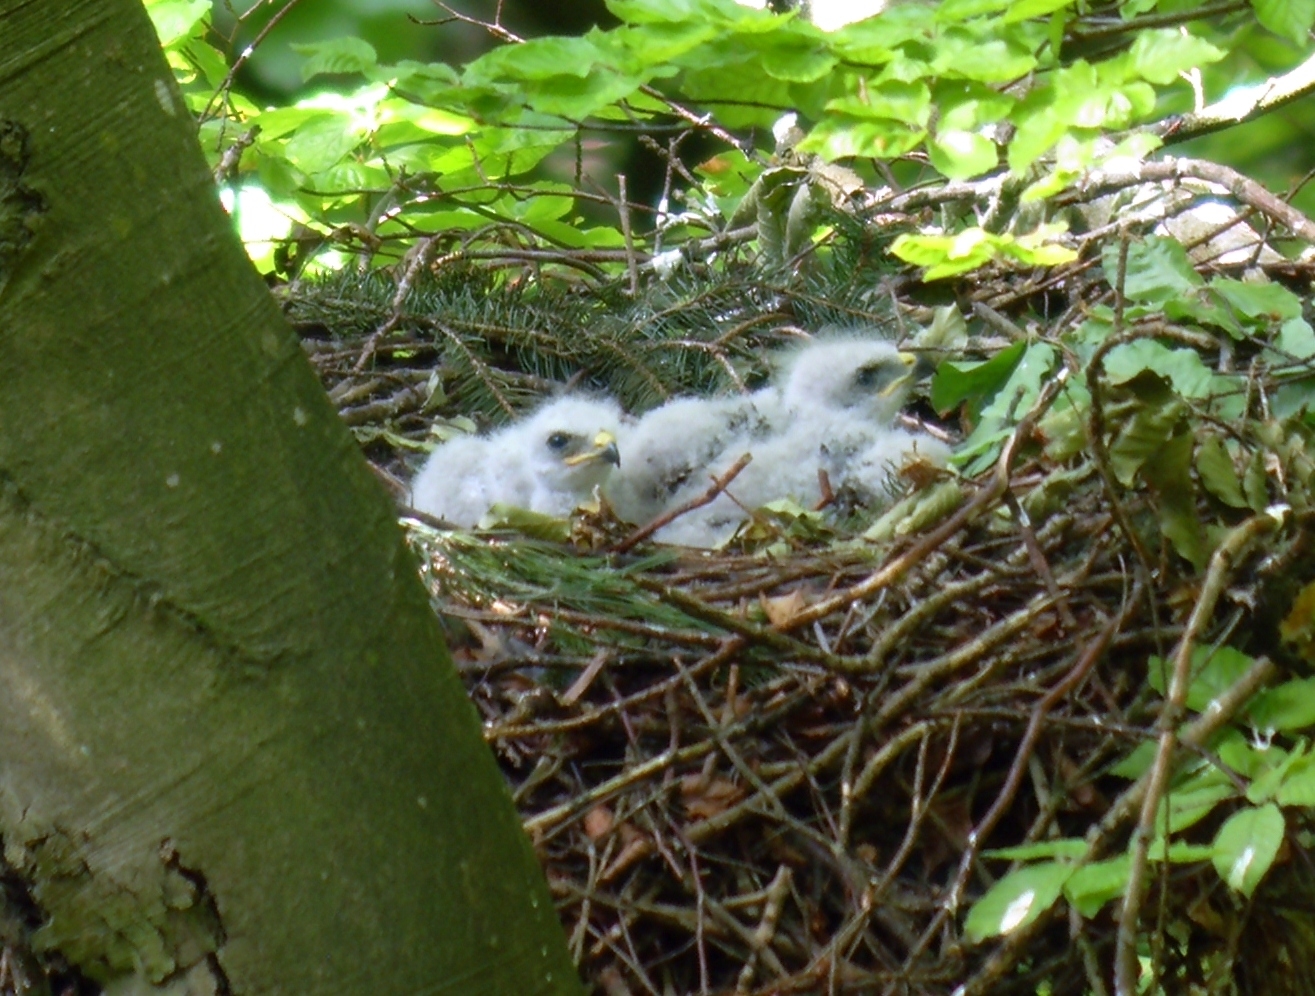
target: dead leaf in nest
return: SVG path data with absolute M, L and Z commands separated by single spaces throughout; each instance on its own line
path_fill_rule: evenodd
M 608 965 L 601 972 L 599 976 L 599 984 L 605 996 L 632 996 L 632 991 L 620 971 L 614 965 Z
M 1280 636 L 1284 643 L 1294 644 L 1299 654 L 1308 662 L 1315 662 L 1315 582 L 1304 587 L 1297 595 L 1288 614 L 1282 621 L 1279 628 Z
M 721 814 L 742 799 L 745 794 L 742 788 L 728 778 L 714 776 L 708 777 L 702 774 L 692 774 L 682 777 L 680 790 L 682 803 L 688 815 L 695 819 L 705 819 Z
M 628 823 L 622 823 L 618 833 L 624 845 L 612 862 L 599 875 L 599 885 L 606 885 L 652 852 L 654 848 L 651 839 Z
M 615 823 L 614 815 L 610 808 L 604 805 L 599 805 L 589 810 L 583 817 L 583 829 L 591 841 L 596 841 L 610 833 Z
M 1093 809 L 1099 807 L 1102 812 L 1108 805 L 1108 800 L 1089 782 L 1074 782 L 1080 775 L 1080 766 L 1071 758 L 1066 755 L 1061 755 L 1058 760 L 1058 768 L 1067 785 L 1067 793 L 1070 804 L 1065 808 L 1070 812 Z
M 1188 915 L 1194 923 L 1217 937 L 1223 937 L 1227 935 L 1227 925 L 1223 917 L 1210 901 L 1208 896 L 1202 896 L 1188 908 Z
M 943 472 L 939 465 L 920 454 L 915 453 L 899 470 L 900 476 L 911 483 L 917 489 L 925 488 L 940 478 Z
M 796 589 L 785 595 L 769 598 L 760 595 L 760 602 L 767 619 L 772 626 L 779 628 L 789 623 L 807 607 L 807 600 L 801 589 Z

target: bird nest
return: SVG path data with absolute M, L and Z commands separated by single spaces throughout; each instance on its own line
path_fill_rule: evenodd
M 1309 992 L 1311 900 L 1302 731 L 1314 721 L 1304 677 L 1311 646 L 1310 550 L 1312 463 L 1306 416 L 1315 340 L 1297 295 L 1307 277 L 1288 257 L 1244 275 L 1162 237 L 1140 236 L 1080 245 L 1075 262 L 1043 272 L 995 266 L 954 289 L 965 335 L 948 346 L 921 414 L 957 439 L 953 470 L 906 482 L 906 498 L 876 517 L 838 522 L 801 509 L 760 516 L 732 550 L 696 551 L 659 546 L 597 507 L 564 524 L 527 520 L 525 531 L 461 532 L 405 518 L 451 649 L 544 867 L 581 973 L 603 993 L 1102 993 L 1121 972 L 1164 992 Z M 664 393 L 753 377 L 756 355 L 817 302 L 894 330 L 931 321 L 937 301 L 910 276 L 883 275 L 879 290 L 785 286 L 741 275 L 717 288 L 662 307 L 685 318 L 665 340 L 628 319 L 644 308 L 612 302 L 610 342 L 571 344 L 586 379 Z M 454 353 L 489 348 L 487 314 L 407 312 L 388 282 L 358 327 L 323 336 L 323 288 L 296 297 L 312 357 L 378 465 L 397 476 Z M 533 351 L 536 324 L 505 321 L 526 346 L 465 359 L 488 367 L 490 384 L 525 393 L 570 372 Z M 581 304 L 581 337 L 598 313 Z M 1249 832 L 1250 858 L 1228 845 Z

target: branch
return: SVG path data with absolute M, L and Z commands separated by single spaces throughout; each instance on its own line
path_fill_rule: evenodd
M 1131 169 L 1092 171 L 1078 181 L 1072 191 L 1055 199 L 1057 205 L 1091 200 L 1098 196 L 1141 184 L 1168 181 L 1179 181 L 1190 178 L 1217 184 L 1240 203 L 1251 207 L 1305 241 L 1315 242 L 1315 222 L 1255 181 L 1226 166 L 1196 159 L 1167 157 L 1161 160 L 1143 163 Z
M 1315 54 L 1288 72 L 1269 79 L 1257 86 L 1237 89 L 1222 99 L 1197 111 L 1169 117 L 1149 127 L 1146 131 L 1161 138 L 1167 144 L 1175 144 L 1258 118 L 1283 105 L 1315 91 Z
M 1200 593 L 1173 657 L 1173 669 L 1166 702 L 1159 721 L 1160 731 L 1157 754 L 1147 782 L 1138 824 L 1133 836 L 1131 865 L 1117 932 L 1115 960 L 1115 988 L 1118 993 L 1136 993 L 1139 968 L 1137 945 L 1137 928 L 1145 886 L 1149 846 L 1154 833 L 1155 817 L 1167 787 L 1179 738 L 1177 728 L 1178 718 L 1184 708 L 1190 683 L 1193 652 L 1235 568 L 1254 540 L 1280 526 L 1287 512 L 1285 508 L 1270 510 L 1252 517 L 1231 531 L 1213 555 Z
M 721 494 L 739 473 L 751 462 L 752 456 L 746 452 L 725 473 L 713 479 L 711 486 L 703 494 L 673 510 L 668 511 L 630 534 L 610 549 L 610 553 L 624 553 L 652 535 L 682 515 L 708 504 Z

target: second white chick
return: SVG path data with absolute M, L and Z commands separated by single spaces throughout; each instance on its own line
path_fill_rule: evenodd
M 487 435 L 461 437 L 436 447 L 413 482 L 412 506 L 459 526 L 476 526 L 493 504 L 501 504 L 559 517 L 567 516 L 605 483 L 620 459 L 615 436 L 623 420 L 620 408 L 610 400 L 565 394 L 535 410 L 528 418 Z
M 674 497 L 688 488 L 707 487 L 709 468 L 734 442 L 762 437 L 768 424 L 755 405 L 756 394 L 735 397 L 713 398 L 683 397 L 672 399 L 620 430 L 618 442 L 627 459 L 609 481 L 604 492 L 620 518 L 638 524 L 646 524 L 671 506 Z
M 844 336 L 814 340 L 794 350 L 783 366 L 780 385 L 754 396 L 770 427 L 766 434 L 733 440 L 711 468 L 714 473 L 722 471 L 747 450 L 754 459 L 713 502 L 679 517 L 656 535 L 661 541 L 692 546 L 719 546 L 748 518 L 748 512 L 776 499 L 790 498 L 807 509 L 820 503 L 823 494 L 818 471 L 825 470 L 834 487 L 855 478 L 855 486 L 875 499 L 880 492 L 873 484 L 888 482 L 892 460 L 916 437 L 892 426 L 912 386 L 916 358 L 879 339 Z M 685 503 L 706 489 L 708 480 L 692 481 L 672 498 L 671 509 Z

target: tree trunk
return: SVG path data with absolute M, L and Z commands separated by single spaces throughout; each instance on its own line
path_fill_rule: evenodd
M 42 924 L 31 939 L 117 991 L 319 994 L 566 993 L 579 990 L 541 874 L 447 656 L 392 511 L 231 231 L 195 141 L 195 130 L 137 0 L 0 0 L 0 760 L 0 830 L 6 862 L 28 889 Z

